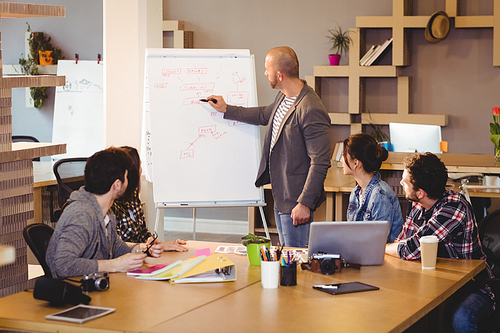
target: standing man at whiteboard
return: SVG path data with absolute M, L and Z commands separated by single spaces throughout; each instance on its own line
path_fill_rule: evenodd
M 272 88 L 280 90 L 274 102 L 269 106 L 249 108 L 227 105 L 222 96 L 214 95 L 207 97 L 211 106 L 219 112 L 224 113 L 224 118 L 244 122 L 249 124 L 265 126 L 272 122 L 265 137 L 262 157 L 255 185 L 259 187 L 271 183 L 274 202 L 275 217 L 280 239 L 286 246 L 297 247 L 305 247 L 309 239 L 309 231 L 313 216 L 313 211 L 325 200 L 324 183 L 330 163 L 331 149 L 329 136 L 330 126 L 330 118 L 320 98 L 308 84 L 299 78 L 299 62 L 294 50 L 288 47 L 275 47 L 267 53 L 265 61 L 265 73 Z

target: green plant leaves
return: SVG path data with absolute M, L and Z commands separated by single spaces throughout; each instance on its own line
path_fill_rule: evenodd
M 242 244 L 246 246 L 251 243 L 255 243 L 257 244 L 270 242 L 270 239 L 260 236 L 255 235 L 251 233 L 250 233 L 246 235 L 242 237 L 241 236 L 242 242 Z

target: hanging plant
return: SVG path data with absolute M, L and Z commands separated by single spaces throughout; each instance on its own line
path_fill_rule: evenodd
M 28 53 L 26 58 L 19 58 L 19 63 L 21 67 L 21 73 L 28 75 L 39 75 L 38 64 L 40 64 L 40 54 L 43 57 L 42 64 L 57 64 L 58 59 L 64 59 L 61 49 L 53 47 L 51 43 L 51 37 L 47 37 L 43 32 L 32 32 L 29 24 L 27 23 L 28 26 L 27 31 L 29 33 L 28 42 L 30 52 Z M 46 91 L 49 87 L 31 87 L 30 91 L 35 107 L 39 109 L 42 107 L 43 103 L 48 96 Z

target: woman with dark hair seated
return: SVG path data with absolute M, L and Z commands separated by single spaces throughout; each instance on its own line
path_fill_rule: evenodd
M 348 221 L 389 221 L 389 229 L 387 242 L 393 242 L 399 234 L 403 224 L 402 213 L 398 198 L 394 192 L 388 184 L 382 180 L 379 171 L 382 161 L 386 160 L 388 156 L 387 150 L 378 143 L 374 138 L 367 134 L 363 133 L 358 133 L 350 136 L 344 140 L 342 161 L 344 174 L 351 175 L 355 178 L 357 185 L 352 191 L 350 195 L 347 217 Z
M 140 184 L 140 177 L 142 173 L 141 161 L 138 153 L 135 148 L 127 146 L 119 147 L 128 154 L 133 160 L 133 165 L 128 174 L 128 186 L 123 196 L 119 199 L 115 200 L 111 208 L 116 217 L 117 223 L 117 232 L 123 241 L 134 243 L 148 243 L 154 238 L 148 229 L 146 223 L 142 204 L 139 198 Z M 175 241 L 163 242 L 163 251 L 176 251 L 183 252 L 189 250 L 183 246 L 186 242 L 179 239 Z

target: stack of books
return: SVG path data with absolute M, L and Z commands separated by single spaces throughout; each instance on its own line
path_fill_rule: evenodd
M 392 45 L 393 38 L 390 38 L 380 45 L 372 45 L 372 46 L 365 54 L 360 60 L 360 65 L 363 66 L 370 66 L 381 56 L 384 51 L 388 50 L 389 46 Z

